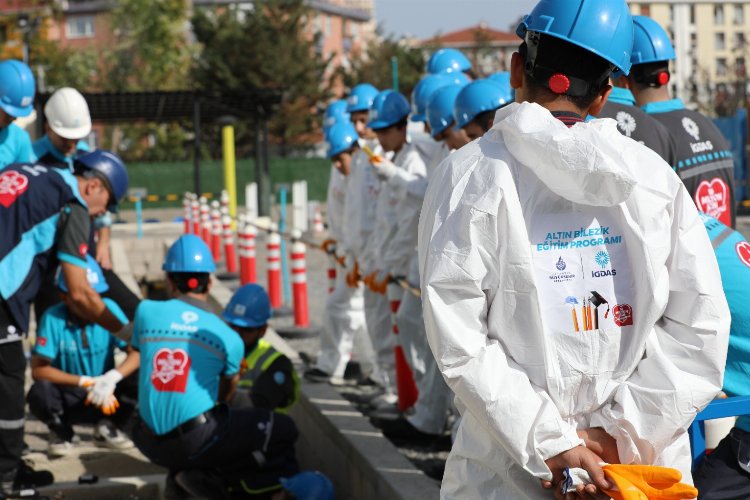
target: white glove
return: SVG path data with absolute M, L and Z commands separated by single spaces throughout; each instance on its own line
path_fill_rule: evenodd
M 394 163 L 387 159 L 380 159 L 380 161 L 372 162 L 373 167 L 378 177 L 387 181 L 395 175 L 398 168 Z
M 94 378 L 89 376 L 81 375 L 80 377 L 79 375 L 78 386 L 81 387 L 86 388 L 90 388 L 94 385 L 95 381 L 95 379 Z
M 115 369 L 107 371 L 104 375 L 94 378 L 95 382 L 93 388 L 91 388 L 86 401 L 93 404 L 98 407 L 102 406 L 113 396 L 117 383 L 124 377 L 121 373 Z

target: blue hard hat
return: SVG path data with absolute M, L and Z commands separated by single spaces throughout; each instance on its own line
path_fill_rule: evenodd
M 630 58 L 633 42 L 633 26 L 631 14 L 625 0 L 540 0 L 530 14 L 526 16 L 517 28 L 516 34 L 524 40 L 528 31 L 542 33 L 568 42 L 593 53 L 610 63 L 627 75 L 631 65 Z
M 494 110 L 513 102 L 512 90 L 509 86 L 505 88 L 497 82 L 484 79 L 472 82 L 461 89 L 455 100 L 454 112 L 454 116 L 457 128 L 463 128 L 483 112 Z
M 486 79 L 500 84 L 504 86 L 510 87 L 510 72 L 506 71 L 501 71 L 488 75 Z
M 107 207 L 109 211 L 116 211 L 119 200 L 125 196 L 128 188 L 128 175 L 127 170 L 123 161 L 117 154 L 107 150 L 97 150 L 78 156 L 75 160 L 76 165 L 81 165 L 86 169 L 98 172 L 105 177 L 115 198 L 110 205 Z
M 35 94 L 35 80 L 32 72 L 28 65 L 18 60 L 7 60 L 0 63 L 0 108 L 12 117 L 25 117 L 32 113 Z
M 332 158 L 341 153 L 350 150 L 357 141 L 359 137 L 354 126 L 351 122 L 342 122 L 340 123 L 336 123 L 329 131 L 327 135 L 327 140 L 329 147 L 327 154 L 327 158 Z
M 346 100 L 336 100 L 328 106 L 326 110 L 323 122 L 323 130 L 325 134 L 330 130 L 333 125 L 341 121 L 350 121 L 350 115 L 346 110 L 348 105 Z
M 379 91 L 372 85 L 367 83 L 366 83 L 355 85 L 347 99 L 347 106 L 346 111 L 350 113 L 362 111 L 369 111 L 375 98 Z
M 393 90 L 385 90 L 377 95 L 374 99 L 369 118 L 368 127 L 374 130 L 383 129 L 398 123 L 408 117 L 411 110 L 408 100 L 401 94 Z
M 105 279 L 101 268 L 97 261 L 92 256 L 87 254 L 86 257 L 86 264 L 87 262 L 86 273 L 87 279 L 92 288 L 98 293 L 103 293 L 107 291 L 109 287 Z M 58 272 L 56 281 L 59 289 L 66 293 L 70 290 L 69 289 L 66 283 L 62 271 L 62 267 Z
M 438 50 L 432 54 L 427 64 L 427 72 L 434 74 L 449 72 L 461 72 L 471 70 L 471 61 L 460 51 L 453 48 L 444 48 Z
M 203 240 L 197 236 L 192 234 L 186 234 L 177 239 L 168 250 L 166 256 L 162 269 L 168 273 L 210 273 L 215 271 L 216 267 L 210 250 Z
M 435 91 L 445 86 L 449 85 L 454 81 L 450 78 L 455 75 L 441 74 L 428 74 L 421 79 L 414 88 L 411 95 L 412 108 L 411 121 L 418 122 L 423 122 L 427 120 L 426 113 L 426 107 L 429 100 Z
M 634 38 L 631 59 L 633 65 L 672 60 L 676 57 L 675 51 L 665 30 L 654 20 L 646 16 L 637 15 L 633 17 L 634 31 Z
M 283 488 L 287 491 L 294 494 L 297 500 L 335 500 L 335 494 L 333 485 L 329 479 L 322 473 L 315 471 L 303 471 L 290 478 L 281 478 L 280 481 Z
M 270 300 L 265 290 L 260 286 L 256 284 L 246 284 L 240 288 L 234 293 L 222 314 L 222 318 L 228 323 L 240 327 L 251 328 L 260 327 L 266 325 L 272 314 Z
M 430 127 L 432 137 L 434 138 L 445 130 L 455 122 L 453 111 L 456 99 L 463 87 L 458 85 L 451 85 L 439 89 L 434 92 L 427 105 L 427 121 Z

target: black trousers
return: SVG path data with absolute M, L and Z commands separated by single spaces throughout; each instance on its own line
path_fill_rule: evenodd
M 253 489 L 278 484 L 279 478 L 296 474 L 299 470 L 295 454 L 295 443 L 299 433 L 291 417 L 257 408 L 230 409 L 224 405 L 218 405 L 207 422 L 183 434 L 165 439 L 155 435 L 142 423 L 136 426 L 133 433 L 134 442 L 141 452 L 153 462 L 169 469 L 173 472 L 191 469 L 210 469 L 216 471 L 225 478 L 230 489 L 241 481 Z
M 16 469 L 20 459 L 23 446 L 24 430 L 24 412 L 25 408 L 24 391 L 24 378 L 26 362 L 21 341 L 0 344 L 0 476 Z
M 93 423 L 105 417 L 99 409 L 93 406 L 84 404 L 88 393 L 85 388 L 59 385 L 43 380 L 34 383 L 30 389 L 27 398 L 30 412 L 38 419 L 46 424 L 62 438 L 68 440 L 72 437 L 72 424 Z M 137 401 L 137 372 L 117 383 L 115 395 L 121 405 L 115 414 L 109 417 L 119 428 L 123 429 L 134 412 Z
M 735 427 L 703 461 L 694 477 L 695 486 L 699 491 L 699 500 L 747 500 L 750 496 L 750 473 L 738 465 L 741 460 L 747 463 L 750 458 L 750 433 L 746 432 Z

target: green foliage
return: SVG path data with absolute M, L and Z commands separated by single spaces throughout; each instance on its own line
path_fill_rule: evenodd
M 196 81 L 201 88 L 238 90 L 252 88 L 276 89 L 283 92 L 284 98 L 279 112 L 270 123 L 270 133 L 285 143 L 315 129 L 316 125 L 311 112 L 317 103 L 322 101 L 328 96 L 325 72 L 328 62 L 315 49 L 319 37 L 308 33 L 307 21 L 310 11 L 303 0 L 257 0 L 252 11 L 240 11 L 231 7 L 221 9 L 211 8 L 196 9 L 192 22 L 196 38 L 202 47 L 194 74 Z
M 373 40 L 366 49 L 367 57 L 354 60 L 349 70 L 340 69 L 338 73 L 342 76 L 344 84 L 348 87 L 364 82 L 370 83 L 380 89 L 393 88 L 391 59 L 395 56 L 398 62 L 399 80 L 399 91 L 408 97 L 416 84 L 423 75 L 426 63 L 422 50 L 409 47 L 402 41 L 391 38 Z
M 114 50 L 104 55 L 103 85 L 105 89 L 118 91 L 131 90 L 171 90 L 189 87 L 188 79 L 191 57 L 189 45 L 185 37 L 185 28 L 187 21 L 187 6 L 185 0 L 118 0 L 110 14 L 110 25 L 115 42 Z

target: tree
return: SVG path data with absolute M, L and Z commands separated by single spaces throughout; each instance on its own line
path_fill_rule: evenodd
M 408 97 L 419 80 L 424 74 L 426 62 L 423 53 L 420 49 L 410 47 L 402 40 L 397 40 L 391 37 L 383 39 L 378 37 L 370 43 L 366 51 L 366 57 L 362 57 L 353 61 L 350 70 L 340 69 L 339 72 L 346 86 L 351 87 L 359 83 L 365 82 L 370 83 L 380 89 L 393 88 L 391 59 L 395 57 L 398 62 L 399 82 L 399 91 Z
M 195 80 L 200 87 L 211 90 L 273 89 L 282 92 L 284 97 L 278 114 L 272 118 L 269 128 L 272 135 L 281 141 L 283 156 L 287 144 L 316 128 L 313 112 L 317 104 L 327 98 L 329 83 L 326 78 L 326 69 L 331 59 L 325 60 L 316 48 L 321 35 L 309 33 L 307 22 L 311 12 L 303 0 L 257 0 L 252 11 L 241 11 L 232 7 L 221 9 L 210 8 L 196 9 L 192 22 L 196 39 L 202 45 L 194 75 Z M 243 142 L 250 137 L 242 137 Z

